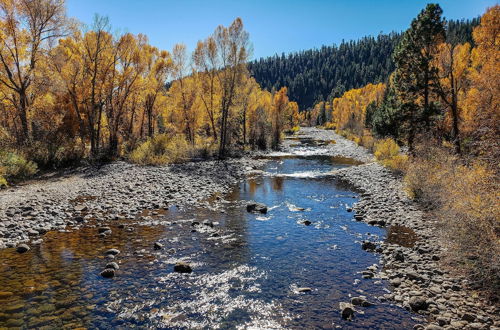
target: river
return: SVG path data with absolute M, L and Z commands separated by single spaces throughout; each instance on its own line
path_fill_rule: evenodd
M 417 322 L 416 315 L 379 298 L 390 290 L 388 283 L 380 279 L 363 277 L 362 271 L 379 268 L 377 255 L 363 250 L 360 243 L 364 240 L 382 240 L 386 235 L 386 229 L 355 221 L 350 209 L 358 199 L 358 194 L 350 187 L 337 182 L 330 174 L 332 170 L 358 164 L 355 160 L 315 154 L 316 144 L 298 139 L 293 146 L 296 152 L 274 154 L 260 171 L 235 186 L 232 192 L 224 196 L 206 196 L 210 207 L 145 211 L 152 221 L 117 221 L 109 223 L 112 234 L 101 237 L 95 227 L 47 233 L 42 243 L 26 254 L 18 254 L 13 248 L 0 250 L 0 327 L 105 328 L 338 328 L 352 329 L 361 328 L 411 329 Z M 352 321 L 342 319 L 338 304 L 362 295 L 374 306 L 358 308 Z M 267 214 L 247 213 L 247 201 L 256 201 L 268 206 Z M 108 262 L 115 262 L 120 266 L 113 278 L 103 278 L 100 273 Z M 188 274 L 174 273 L 173 266 L 180 261 L 188 263 L 194 271 Z M 104 253 L 112 247 L 121 252 L 112 259 Z M 162 249 L 153 249 L 155 241 L 162 245 Z

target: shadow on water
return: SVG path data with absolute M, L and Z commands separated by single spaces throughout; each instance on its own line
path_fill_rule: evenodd
M 323 174 L 354 163 L 350 161 L 320 156 L 305 157 L 280 157 L 269 160 L 264 169 L 264 175 L 245 180 L 225 196 L 214 196 L 208 199 L 210 206 L 198 209 L 145 211 L 137 216 L 149 216 L 162 220 L 161 225 L 147 226 L 134 221 L 121 220 L 109 223 L 113 234 L 99 238 L 96 228 L 87 228 L 65 233 L 48 232 L 41 245 L 24 254 L 18 254 L 12 249 L 0 250 L 0 327 L 49 327 L 130 328 L 138 327 L 169 328 L 232 328 L 253 326 L 260 328 L 382 328 L 410 328 L 416 323 L 409 312 L 386 303 L 378 302 L 376 298 L 386 293 L 387 282 L 362 278 L 360 272 L 379 261 L 377 256 L 360 249 L 360 241 L 365 239 L 378 240 L 386 234 L 384 229 L 353 221 L 352 214 L 345 210 L 357 201 L 357 195 L 348 187 Z M 361 293 L 377 304 L 361 311 L 352 322 L 341 320 L 337 304 Z M 268 214 L 247 214 L 245 206 L 250 199 L 268 205 Z M 120 268 L 113 279 L 104 279 L 99 275 L 109 261 L 117 262 Z M 181 260 L 193 266 L 193 274 L 173 273 L 173 265 Z M 113 260 L 105 256 L 105 250 L 115 247 L 121 251 Z M 160 242 L 164 249 L 154 250 L 153 242 Z M 312 292 L 300 293 L 299 287 L 310 287 Z M 397 228 L 390 227 L 389 240 Z M 310 226 L 303 225 L 306 220 L 311 222 Z

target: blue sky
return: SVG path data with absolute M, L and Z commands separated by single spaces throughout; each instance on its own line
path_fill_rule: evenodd
M 380 32 L 400 31 L 406 29 L 412 20 L 429 1 L 413 0 L 255 0 L 214 0 L 210 1 L 190 0 L 67 0 L 68 15 L 88 24 L 92 22 L 95 13 L 109 17 L 114 31 L 147 34 L 151 44 L 163 49 L 171 50 L 174 44 L 183 42 L 191 51 L 198 40 L 206 38 L 220 24 L 229 25 L 236 16 L 242 18 L 254 48 L 253 58 L 257 58 L 327 45 L 351 39 L 358 39 L 366 35 L 376 35 Z M 445 17 L 451 19 L 472 18 L 482 14 L 486 8 L 496 4 L 498 0 L 443 0 L 438 2 L 443 9 Z

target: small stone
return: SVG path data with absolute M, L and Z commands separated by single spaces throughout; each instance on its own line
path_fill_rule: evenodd
M 300 287 L 302 288 L 298 288 L 297 291 L 299 292 L 303 292 L 303 293 L 307 292 L 311 292 L 312 290 L 312 288 L 308 287 Z
M 100 234 L 102 233 L 111 232 L 111 228 L 109 227 L 99 227 L 98 229 L 98 233 Z
M 154 245 L 154 249 L 156 250 L 160 250 L 164 247 L 163 246 L 161 243 L 157 242 L 155 242 Z
M 24 253 L 30 250 L 30 247 L 26 244 L 19 244 L 16 249 L 17 252 L 20 253 Z
M 108 269 L 120 270 L 119 269 L 119 265 L 115 262 L 111 262 L 107 264 L 106 264 L 105 268 Z
M 365 250 L 371 251 L 375 250 L 376 246 L 373 242 L 368 241 L 364 241 L 362 244 L 362 249 Z
M 192 267 L 186 263 L 184 262 L 179 262 L 175 264 L 174 269 L 175 272 L 184 273 L 191 273 L 192 271 Z
M 413 311 L 417 312 L 423 310 L 427 310 L 428 306 L 428 304 L 425 298 L 421 296 L 417 296 L 410 298 L 409 303 L 410 306 Z
M 112 255 L 114 256 L 120 253 L 121 252 L 117 249 L 116 249 L 113 248 L 108 250 L 104 253 L 107 255 Z
M 107 268 L 101 272 L 100 275 L 105 278 L 111 278 L 115 276 L 115 270 L 111 268 Z
M 355 310 L 351 304 L 343 302 L 341 302 L 340 301 L 339 306 L 341 313 L 342 318 L 347 320 L 351 320 L 353 319 Z
M 267 206 L 263 204 L 255 202 L 251 201 L 253 202 L 249 202 L 246 207 L 248 213 L 249 212 L 266 214 L 268 209 L 267 210 Z

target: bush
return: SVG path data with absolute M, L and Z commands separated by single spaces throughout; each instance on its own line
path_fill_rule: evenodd
M 377 160 L 383 161 L 384 160 L 390 159 L 400 154 L 400 149 L 398 145 L 394 140 L 390 138 L 386 138 L 375 143 L 374 150 L 374 154 Z
M 182 162 L 188 160 L 192 151 L 188 143 L 184 137 L 180 135 L 162 134 L 158 134 L 140 145 L 130 153 L 129 158 L 134 163 L 146 165 L 159 165 Z
M 500 225 L 500 205 L 498 201 L 500 197 L 500 185 L 494 171 L 478 163 L 465 164 L 460 159 L 441 148 L 435 147 L 425 147 L 416 150 L 417 157 L 412 160 L 405 177 L 405 182 L 411 194 L 424 205 L 428 207 L 440 221 L 449 246 L 447 250 L 449 258 L 457 268 L 469 275 L 470 280 L 478 286 L 489 289 L 493 292 L 500 292 L 500 247 L 499 243 Z
M 85 157 L 86 150 L 84 144 L 77 139 L 70 139 L 66 140 L 62 139 L 56 143 L 37 141 L 32 144 L 27 150 L 27 154 L 29 154 L 31 159 L 37 163 L 40 167 L 47 168 L 57 168 L 77 164 Z
M 37 167 L 36 163 L 28 160 L 20 154 L 13 152 L 8 151 L 0 152 L 0 185 L 4 185 L 8 182 L 15 182 L 23 180 L 28 178 L 34 175 L 37 171 Z

